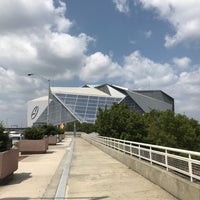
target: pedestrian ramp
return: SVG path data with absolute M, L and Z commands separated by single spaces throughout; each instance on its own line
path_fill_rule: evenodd
M 73 156 L 70 168 L 66 190 L 65 199 L 95 200 L 100 199 L 111 200 L 109 199 L 118 200 L 146 200 L 175 200 L 176 198 L 161 188 L 137 173 L 132 170 L 125 165 L 113 158 L 85 140 L 79 137 L 75 139 Z

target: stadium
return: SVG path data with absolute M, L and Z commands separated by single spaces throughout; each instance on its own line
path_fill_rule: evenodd
M 174 100 L 172 97 L 160 90 L 130 90 L 130 89 L 114 85 L 106 84 L 96 86 L 86 85 L 79 87 L 50 87 L 50 95 L 34 99 L 28 102 L 27 117 L 27 123 L 28 127 L 35 125 L 40 125 L 49 123 L 57 126 L 63 124 L 65 124 L 69 122 L 78 121 L 81 123 L 85 122 L 90 123 L 95 123 L 96 118 L 99 108 L 105 109 L 105 107 L 109 109 L 114 102 L 118 103 L 124 103 L 132 110 L 140 114 L 147 113 L 154 109 L 161 111 L 168 110 L 174 111 Z

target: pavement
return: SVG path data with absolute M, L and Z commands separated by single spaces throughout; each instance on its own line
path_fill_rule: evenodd
M 118 161 L 114 159 L 86 141 L 78 137 L 75 140 L 75 144 L 73 156 L 66 189 L 65 197 L 60 197 L 59 199 L 91 200 L 98 200 L 102 199 L 109 200 L 170 200 L 175 200 L 175 198 L 158 186 L 149 181 L 133 171 Z M 62 142 L 55 145 L 49 146 L 48 152 L 44 154 L 34 154 L 20 155 L 18 170 L 3 184 L 0 185 L 0 200 L 20 200 L 43 199 L 54 199 L 63 171 L 69 152 L 72 138 L 68 136 Z
M 63 141 L 54 145 L 49 145 L 47 153 L 41 154 L 27 154 L 19 155 L 19 163 L 18 170 L 14 172 L 14 173 L 7 181 L 0 185 L 0 200 L 19 200 L 42 199 L 54 199 L 55 194 L 61 177 L 64 166 L 64 162 L 68 154 L 70 147 L 71 137 L 66 137 Z
M 164 190 L 159 187 L 133 171 L 126 166 L 103 152 L 96 147 L 90 144 L 86 141 L 80 138 L 76 138 L 75 143 L 75 147 L 69 175 L 68 185 L 65 197 L 68 199 L 85 200 L 127 200 L 175 200 L 176 198 L 171 195 Z

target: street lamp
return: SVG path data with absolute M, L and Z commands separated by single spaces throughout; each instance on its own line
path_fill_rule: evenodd
M 47 113 L 47 126 L 49 124 L 49 120 L 50 108 L 50 79 L 48 79 L 45 77 L 39 74 L 30 73 L 26 75 L 31 76 L 35 75 L 38 76 L 43 79 L 47 81 L 48 81 L 48 98 Z

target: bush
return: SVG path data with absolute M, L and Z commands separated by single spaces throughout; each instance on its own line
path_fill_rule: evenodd
M 51 124 L 47 125 L 45 125 L 40 128 L 40 130 L 43 134 L 48 136 L 53 135 L 57 135 L 58 133 L 58 128 Z
M 57 129 L 57 134 L 59 134 L 60 135 L 65 133 L 65 130 L 60 128 Z
M 5 130 L 2 124 L 0 124 L 0 152 L 6 151 L 10 149 L 12 146 L 12 141 L 9 137 L 8 133 L 6 132 L 5 131 Z
M 76 123 L 76 131 L 79 132 L 83 132 L 87 133 L 96 132 L 96 131 L 95 127 L 96 128 L 94 124 L 92 124 L 85 122 L 81 123 L 77 121 L 75 122 L 71 122 L 67 123 L 67 126 L 65 127 L 65 131 L 68 131 L 73 132 L 74 130 L 74 123 Z
M 34 140 L 43 139 L 44 137 L 44 132 L 37 128 L 38 127 L 33 126 L 31 127 L 29 127 L 24 130 L 23 135 L 24 133 L 24 138 L 27 139 Z

